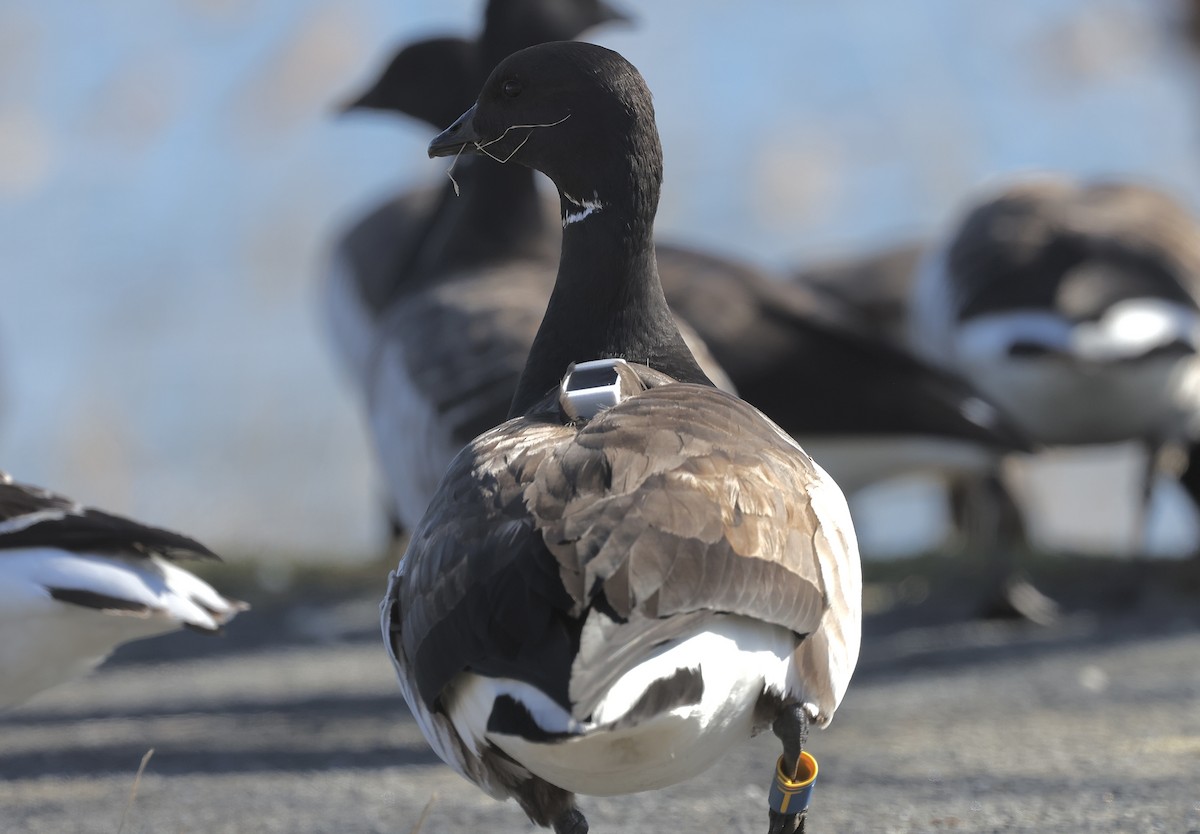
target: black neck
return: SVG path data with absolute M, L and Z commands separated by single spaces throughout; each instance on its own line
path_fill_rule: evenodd
M 663 372 L 680 381 L 711 385 L 684 343 L 665 300 L 655 261 L 652 226 L 657 195 L 636 194 L 622 202 L 608 202 L 602 193 L 564 195 L 560 190 L 563 217 L 584 211 L 578 200 L 599 201 L 602 206 L 564 229 L 560 264 L 556 283 L 509 412 L 510 417 L 524 414 L 560 382 L 570 363 L 605 358 L 623 358 Z
M 436 209 L 427 223 L 421 242 L 402 271 L 412 277 L 406 284 L 411 289 L 432 285 L 451 273 L 468 270 L 502 259 L 552 256 L 553 218 L 547 217 L 537 190 L 533 171 L 510 161 L 503 165 L 489 159 L 461 158 L 452 173 L 459 186 L 459 194 L 455 194 L 453 183 L 447 182 Z

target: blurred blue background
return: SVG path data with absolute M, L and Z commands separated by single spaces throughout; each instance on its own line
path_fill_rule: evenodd
M 421 36 L 475 33 L 482 2 L 461 0 L 104 0 L 6 0 L 0 17 L 0 468 L 92 503 L 183 530 L 233 554 L 366 557 L 374 552 L 382 535 L 367 443 L 353 403 L 329 357 L 315 303 L 329 243 L 353 213 L 400 186 L 443 178 L 447 163 L 424 158 L 430 130 L 379 114 L 333 119 L 333 104 L 364 85 L 398 44 Z M 659 232 L 769 264 L 799 264 L 941 232 L 970 196 L 999 175 L 1033 168 L 1143 178 L 1200 207 L 1200 77 L 1173 30 L 1174 0 L 776 0 L 656 0 L 635 6 L 636 26 L 597 32 L 592 39 L 619 50 L 641 69 L 654 93 L 667 162 Z

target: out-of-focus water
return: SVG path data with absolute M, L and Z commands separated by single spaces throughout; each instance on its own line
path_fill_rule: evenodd
M 476 30 L 479 3 L 462 0 L 112 0 L 11 0 L 0 7 L 0 329 L 0 467 L 105 506 L 178 528 L 237 551 L 369 552 L 379 536 L 368 448 L 353 406 L 329 361 L 313 304 L 324 252 L 339 223 L 388 189 L 441 177 L 446 164 L 425 159 L 429 130 L 379 116 L 333 120 L 330 105 L 366 79 L 391 46 L 415 36 Z M 841 2 L 658 0 L 635 9 L 638 26 L 595 36 L 639 65 L 653 89 L 668 162 L 659 229 L 770 264 L 794 262 L 937 232 L 978 186 L 1012 171 L 1033 168 L 1134 176 L 1169 187 L 1193 206 L 1200 200 L 1198 79 L 1166 28 L 1171 0 L 845 0 Z

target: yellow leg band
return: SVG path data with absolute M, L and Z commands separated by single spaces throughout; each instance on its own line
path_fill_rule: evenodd
M 806 752 L 801 752 L 795 778 L 784 771 L 784 761 L 782 755 L 778 760 L 769 795 L 769 805 L 775 812 L 786 814 L 799 814 L 808 808 L 818 772 L 816 759 Z

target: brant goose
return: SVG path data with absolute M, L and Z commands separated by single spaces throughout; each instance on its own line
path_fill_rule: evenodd
M 421 287 L 420 278 L 513 255 L 539 257 L 553 263 L 558 242 L 540 240 L 537 232 L 543 225 L 531 174 L 479 171 L 486 183 L 474 184 L 466 201 L 452 200 L 458 188 L 448 180 L 443 186 L 420 188 L 395 196 L 354 222 L 335 245 L 323 288 L 323 309 L 334 350 L 357 390 L 365 393 L 381 317 L 398 298 Z M 535 43 L 572 38 L 592 27 L 625 18 L 601 0 L 488 0 L 483 30 L 478 40 L 444 37 L 420 41 L 398 51 L 378 79 L 365 91 L 342 106 L 341 111 L 376 110 L 402 112 L 440 129 L 468 107 L 491 68 L 508 54 Z M 473 234 L 431 241 L 435 228 L 455 225 L 446 215 L 474 219 Z M 459 184 L 471 180 L 477 173 L 464 168 L 454 175 Z M 489 196 L 499 191 L 499 201 Z
M 47 490 L 14 482 L 9 475 L 0 472 L 0 632 L 0 708 L 11 707 L 48 688 L 89 672 L 122 643 L 185 628 L 213 634 L 248 605 L 222 596 L 207 583 L 175 564 L 182 559 L 219 559 L 208 548 L 191 538 L 84 506 Z
M 942 249 L 931 254 L 915 286 L 912 341 L 929 356 L 949 363 L 975 381 L 1036 440 L 1047 445 L 1078 445 L 1140 440 L 1148 451 L 1142 498 L 1148 499 L 1162 448 L 1195 437 L 1200 409 L 1197 354 L 1200 342 L 1200 228 L 1188 213 L 1165 195 L 1143 186 L 1116 183 L 1078 184 L 1062 177 L 1046 177 L 1015 183 L 971 210 Z
M 532 47 L 507 58 L 491 73 L 475 105 L 430 144 L 430 156 L 479 153 L 544 172 L 558 188 L 564 227 L 559 273 L 506 422 L 475 439 L 451 463 L 390 582 L 381 610 L 383 634 L 405 697 L 431 745 L 449 765 L 496 798 L 514 797 L 533 821 L 563 834 L 588 831 L 573 794 L 614 795 L 657 788 L 691 778 L 737 741 L 770 726 L 784 744 L 771 787 L 770 832 L 801 831 L 817 764 L 803 748 L 810 720 L 826 726 L 839 706 L 857 659 L 861 628 L 861 577 L 855 538 L 845 500 L 837 486 L 785 432 L 750 405 L 710 384 L 673 323 L 659 280 L 651 235 L 662 177 L 662 156 L 649 92 L 637 71 L 618 54 L 594 45 L 564 41 Z

